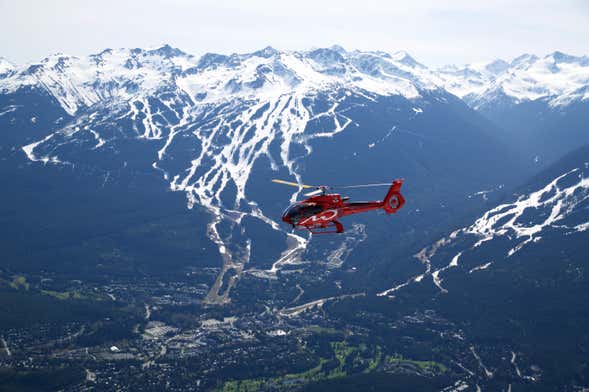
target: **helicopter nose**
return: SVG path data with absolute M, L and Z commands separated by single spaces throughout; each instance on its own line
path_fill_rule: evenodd
M 291 224 L 291 218 L 289 214 L 287 213 L 285 213 L 282 217 L 282 221 L 286 223 Z

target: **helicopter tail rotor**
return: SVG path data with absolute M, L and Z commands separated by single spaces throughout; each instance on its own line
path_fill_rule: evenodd
M 400 191 L 403 181 L 402 179 L 394 180 L 387 193 L 383 201 L 383 208 L 387 214 L 395 213 L 405 204 L 405 200 Z

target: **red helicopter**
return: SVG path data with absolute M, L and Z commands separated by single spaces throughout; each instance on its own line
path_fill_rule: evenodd
M 404 205 L 405 200 L 399 191 L 403 183 L 403 179 L 396 179 L 392 183 L 343 186 L 338 187 L 305 185 L 273 178 L 273 182 L 306 189 L 312 188 L 316 190 L 305 194 L 308 198 L 290 205 L 283 213 L 282 220 L 296 228 L 306 229 L 315 234 L 343 233 L 344 229 L 338 219 L 345 216 L 373 210 L 383 209 L 388 214 L 395 213 Z M 373 187 L 376 186 L 390 186 L 385 198 L 381 201 L 361 202 L 349 202 L 349 197 L 343 197 L 339 194 L 329 194 L 326 190 L 337 189 Z

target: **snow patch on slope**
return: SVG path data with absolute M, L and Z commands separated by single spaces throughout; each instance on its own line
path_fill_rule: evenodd
M 589 199 L 589 177 L 586 177 L 586 168 L 576 168 L 559 176 L 540 189 L 529 194 L 520 196 L 515 202 L 502 204 L 486 212 L 471 225 L 454 231 L 450 235 L 423 249 L 414 256 L 425 266 L 425 272 L 409 279 L 403 284 L 397 285 L 378 294 L 382 296 L 388 296 L 394 292 L 410 284 L 422 281 L 425 276 L 431 275 L 433 284 L 442 292 L 448 292 L 442 285 L 443 281 L 442 275 L 446 270 L 459 268 L 462 258 L 470 252 L 498 238 L 506 239 L 511 245 L 504 255 L 506 260 L 527 246 L 541 240 L 544 232 L 548 230 L 560 230 L 564 236 L 589 230 L 589 222 L 570 221 L 570 217 Z M 432 261 L 442 249 L 453 249 L 460 245 L 462 250 L 454 254 L 450 261 L 439 260 L 442 266 L 434 267 Z M 485 270 L 494 262 L 488 262 L 469 269 L 469 273 Z

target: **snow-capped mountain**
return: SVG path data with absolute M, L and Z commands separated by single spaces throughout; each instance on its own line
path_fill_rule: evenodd
M 94 119 L 105 116 L 131 119 L 130 136 L 164 141 L 157 154 L 157 161 L 163 161 L 179 130 L 201 120 L 212 126 L 213 134 L 197 135 L 204 148 L 193 162 L 188 176 L 170 172 L 158 162 L 153 162 L 154 168 L 163 170 L 165 178 L 170 178 L 172 189 L 189 190 L 201 204 L 222 204 L 220 197 L 223 187 L 215 190 L 218 180 L 224 185 L 229 181 L 237 185 L 236 206 L 244 199 L 245 183 L 256 159 L 265 154 L 272 143 L 282 138 L 279 156 L 291 175 L 295 175 L 289 151 L 291 140 L 303 144 L 312 139 L 330 137 L 344 130 L 353 122 L 337 109 L 340 102 L 351 96 L 400 96 L 410 99 L 421 99 L 421 92 L 439 90 L 430 71 L 416 62 L 405 53 L 389 54 L 377 52 L 346 52 L 342 48 L 320 49 L 304 52 L 279 52 L 270 47 L 250 54 L 226 56 L 209 53 L 198 59 L 168 46 L 152 50 L 108 50 L 83 58 L 55 55 L 35 64 L 15 70 L 0 82 L 0 93 L 11 94 L 23 89 L 37 88 L 49 93 L 69 115 L 77 118 L 58 131 L 22 148 L 30 160 L 59 163 L 65 161 L 57 152 L 70 142 L 77 142 L 83 132 L 96 139 L 93 149 L 107 148 L 116 135 L 102 135 L 89 128 Z M 214 155 L 207 148 L 224 128 L 234 126 L 240 129 L 239 134 L 231 134 L 233 142 L 223 155 L 214 157 L 214 166 L 224 174 L 207 179 L 208 184 L 191 185 L 197 167 Z M 318 132 L 303 136 L 308 123 L 320 119 L 333 122 Z M 307 104 L 322 94 L 329 95 L 330 107 L 310 110 Z M 221 122 L 213 125 L 210 117 L 213 104 L 221 111 L 214 116 Z M 259 132 L 252 138 L 249 130 L 253 124 Z M 236 112 L 238 117 L 227 121 Z M 284 125 L 278 130 L 278 121 Z
M 509 63 L 500 60 L 487 64 L 475 64 L 459 69 L 455 67 L 444 67 L 438 71 L 445 88 L 460 97 L 470 106 L 499 126 L 497 134 L 502 140 L 514 146 L 531 166 L 546 166 L 581 144 L 589 143 L 589 135 L 586 124 L 589 119 L 589 57 L 567 55 L 561 52 L 555 52 L 542 57 L 527 54 L 517 57 Z
M 78 57 L 55 54 L 37 63 L 15 68 L 11 74 L 1 80 L 0 91 L 5 94 L 12 93 L 24 88 L 40 88 L 48 92 L 63 108 L 68 114 L 73 115 L 80 109 L 101 102 L 132 99 L 137 96 L 147 96 L 163 86 L 170 84 L 174 76 L 191 57 L 173 48 L 166 46 L 155 50 L 127 49 L 115 50 L 107 49 L 97 54 L 84 57 Z
M 445 87 L 449 91 L 464 99 L 474 108 L 478 109 L 499 104 L 504 105 L 515 105 L 526 101 L 545 100 L 551 107 L 565 106 L 577 100 L 583 101 L 589 99 L 588 89 L 589 83 L 589 56 L 572 56 L 557 51 L 540 58 L 534 55 L 525 54 L 516 58 L 509 63 L 502 60 L 496 60 L 487 64 L 474 64 L 459 68 L 455 66 L 442 67 L 438 71 Z
M 107 49 L 97 54 L 83 57 L 55 54 L 37 63 L 18 67 L 0 58 L 0 91 L 4 93 L 14 92 L 23 87 L 42 87 L 52 94 L 69 114 L 73 115 L 78 109 L 108 100 L 129 100 L 152 93 L 158 89 L 173 86 L 197 101 L 208 102 L 235 97 L 278 95 L 291 91 L 325 90 L 334 86 L 343 86 L 381 95 L 401 95 L 408 98 L 418 97 L 418 89 L 443 88 L 463 99 L 477 110 L 486 104 L 496 104 L 498 99 L 509 100 L 510 104 L 545 99 L 553 106 L 565 106 L 576 100 L 588 100 L 589 72 L 589 58 L 585 56 L 571 56 L 558 51 L 542 57 L 526 54 L 507 62 L 500 59 L 487 63 L 477 63 L 459 67 L 451 65 L 432 70 L 414 60 L 410 55 L 403 51 L 392 54 L 381 52 L 346 51 L 339 46 L 300 52 L 278 51 L 270 47 L 250 54 L 223 55 L 210 53 L 198 58 L 166 45 L 155 49 Z
M 52 94 L 69 114 L 73 115 L 80 109 L 100 102 L 113 101 L 126 102 L 153 94 L 157 89 L 173 88 L 184 93 L 194 102 L 209 103 L 233 98 L 266 97 L 278 96 L 288 93 L 306 94 L 311 91 L 324 91 L 342 86 L 379 95 L 401 95 L 408 98 L 419 97 L 419 89 L 435 90 L 435 75 L 402 51 L 392 55 L 382 52 L 347 52 L 339 47 L 300 52 L 280 52 L 270 47 L 250 54 L 234 54 L 229 56 L 209 53 L 199 59 L 168 46 L 152 50 L 132 49 L 108 49 L 97 54 L 84 57 L 65 56 L 60 54 L 52 55 L 39 63 L 13 69 L 13 74 L 4 77 L 0 84 L 0 92 L 6 94 L 24 87 L 42 87 Z M 4 74 L 12 69 L 6 64 Z
M 446 90 L 462 98 L 471 94 L 479 93 L 483 91 L 501 74 L 509 68 L 509 64 L 503 60 L 498 59 L 490 63 L 481 63 L 471 64 L 460 67 L 453 65 L 447 65 L 442 67 L 437 70 L 441 79 L 442 84 Z

